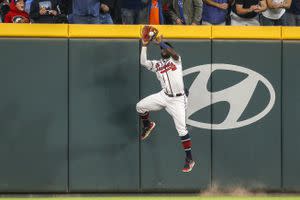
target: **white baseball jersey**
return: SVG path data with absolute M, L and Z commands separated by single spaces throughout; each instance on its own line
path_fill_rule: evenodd
M 150 70 L 156 73 L 157 77 L 161 84 L 162 89 L 163 90 L 155 94 L 149 96 L 143 99 L 137 103 L 136 108 L 138 113 L 143 113 L 151 111 L 157 111 L 165 108 L 167 112 L 171 115 L 174 121 L 179 136 L 185 136 L 188 132 L 186 128 L 185 117 L 185 112 L 187 104 L 187 99 L 184 93 L 184 86 L 182 72 L 182 67 L 181 58 L 177 61 L 172 58 L 159 60 L 147 60 L 147 47 L 142 47 L 141 54 L 141 64 Z M 165 94 L 174 95 L 171 97 Z M 176 94 L 181 94 L 183 95 L 176 96 Z
M 162 88 L 167 94 L 174 95 L 181 93 L 184 93 L 184 87 L 182 71 L 182 65 L 181 58 L 180 56 L 178 60 L 175 60 L 171 57 L 167 59 L 155 60 L 147 60 L 147 47 L 142 47 L 141 54 L 141 64 L 147 68 L 147 69 L 152 71 L 156 73 L 157 77 L 160 82 Z

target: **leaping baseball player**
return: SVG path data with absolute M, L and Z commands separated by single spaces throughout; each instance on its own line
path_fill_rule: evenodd
M 186 155 L 185 162 L 182 172 L 190 172 L 193 168 L 195 164 L 192 157 L 191 147 L 192 145 L 190 136 L 186 128 L 185 118 L 186 116 L 187 95 L 185 93 L 182 70 L 182 63 L 181 58 L 175 51 L 170 43 L 162 41 L 162 35 L 153 40 L 160 47 L 162 59 L 158 60 L 147 60 L 147 46 L 150 41 L 144 41 L 142 38 L 142 46 L 140 58 L 141 65 L 156 73 L 157 77 L 160 82 L 162 89 L 160 92 L 151 95 L 143 99 L 137 103 L 136 108 L 143 124 L 143 130 L 141 134 L 141 139 L 144 140 L 149 136 L 155 127 L 155 122 L 151 121 L 149 117 L 149 111 L 157 111 L 164 108 L 172 117 Z

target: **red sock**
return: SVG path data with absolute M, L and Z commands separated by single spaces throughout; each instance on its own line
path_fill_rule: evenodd
M 181 137 L 181 139 L 182 145 L 184 149 L 186 154 L 186 158 L 190 159 L 191 160 L 192 160 L 192 156 L 191 149 L 192 145 L 190 136 L 191 135 L 187 134 L 186 135 Z
M 147 113 L 139 114 L 143 124 L 144 128 L 149 126 L 150 124 L 149 116 L 149 112 L 145 112 Z

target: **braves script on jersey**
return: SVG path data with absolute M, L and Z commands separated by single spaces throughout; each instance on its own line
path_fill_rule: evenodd
M 157 77 L 161 84 L 162 88 L 167 94 L 174 95 L 180 93 L 184 93 L 184 87 L 182 71 L 182 65 L 180 56 L 178 61 L 174 60 L 171 56 L 169 59 L 153 60 L 147 60 L 146 53 L 146 47 L 143 47 L 142 50 L 141 55 L 144 55 L 144 57 L 141 56 L 141 59 L 145 59 L 146 61 L 144 66 L 148 69 L 154 72 L 156 72 Z
M 141 54 L 141 64 L 150 70 L 156 73 L 157 77 L 161 84 L 162 90 L 158 93 L 149 96 L 141 100 L 137 105 L 137 110 L 139 113 L 143 113 L 151 111 L 156 111 L 165 108 L 168 113 L 173 117 L 177 131 L 181 137 L 187 134 L 186 126 L 185 121 L 185 112 L 187 99 L 184 93 L 184 87 L 182 71 L 182 65 L 180 56 L 178 60 L 176 60 L 171 57 L 167 59 L 155 60 L 147 60 L 147 47 L 142 47 Z

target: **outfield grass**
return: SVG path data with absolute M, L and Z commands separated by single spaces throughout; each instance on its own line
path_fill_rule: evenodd
M 22 197 L 14 198 L 0 197 L 1 200 L 174 200 L 226 200 L 277 200 L 300 200 L 300 195 L 298 196 L 292 196 L 288 195 L 288 196 L 281 195 L 279 196 L 244 196 L 240 197 L 234 196 L 182 196 L 178 197 L 174 196 L 157 196 L 159 197 L 153 196 L 133 196 L 107 197 L 50 197 L 52 198 L 46 197 L 48 198 L 40 197 Z

